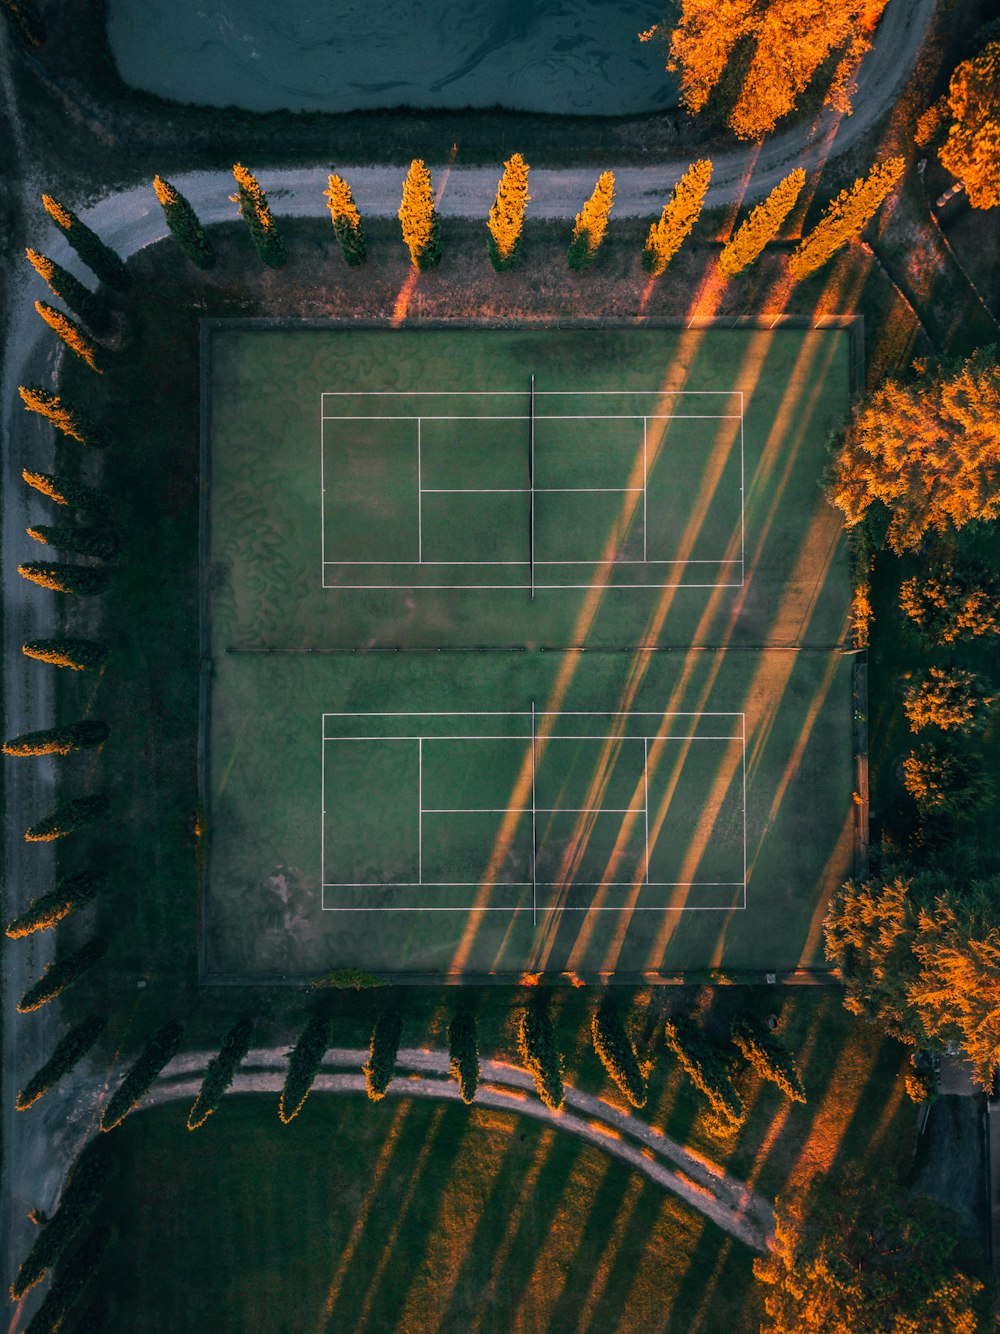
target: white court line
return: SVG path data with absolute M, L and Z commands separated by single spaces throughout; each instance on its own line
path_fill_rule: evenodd
M 498 488 L 456 487 L 452 488 L 421 488 L 424 494 L 530 494 L 533 488 L 535 494 L 594 493 L 606 493 L 617 494 L 642 492 L 645 488 L 639 487 L 513 487 Z M 588 564 L 593 562 L 586 560 L 576 562 L 558 562 Z M 556 562 L 539 561 L 535 563 L 543 564 Z
M 551 560 L 535 562 L 539 565 L 557 566 L 598 565 L 602 564 L 623 565 L 738 565 L 742 562 L 737 558 L 711 559 L 702 558 L 641 560 L 628 558 L 601 558 L 588 560 Z M 528 561 L 442 561 L 421 561 L 426 566 L 442 566 L 455 568 L 510 567 L 525 567 L 529 565 Z M 372 561 L 353 561 L 338 560 L 325 562 L 326 565 L 350 567 L 361 566 L 398 567 L 411 566 L 417 563 L 411 560 L 405 561 L 386 560 Z M 657 584 L 649 587 L 661 587 Z
M 512 414 L 378 414 L 338 414 L 325 416 L 324 420 L 347 421 L 514 421 L 523 422 L 528 419 L 528 413 Z M 536 414 L 535 421 L 584 421 L 597 420 L 620 421 L 659 420 L 740 420 L 739 414 L 649 414 L 645 417 L 640 413 Z
M 648 737 L 643 737 L 644 749 L 644 766 L 643 770 L 644 784 L 645 847 L 645 883 L 649 885 L 649 862 L 650 858 L 649 847 L 649 802 L 648 779 Z
M 385 741 L 389 742 L 418 740 L 422 739 L 431 742 L 504 741 L 531 741 L 531 734 L 512 734 L 462 734 L 428 736 L 424 734 L 374 735 L 357 736 L 349 735 L 324 736 L 324 742 L 362 742 Z M 724 736 L 678 736 L 660 738 L 663 743 L 674 741 L 681 742 L 703 741 L 730 742 L 741 740 L 740 735 Z M 564 741 L 604 741 L 608 739 L 606 734 L 566 735 L 549 737 L 549 743 Z M 636 742 L 646 739 L 639 736 L 621 737 L 622 742 L 632 741 Z
M 502 390 L 498 389 L 453 391 L 415 389 L 399 391 L 389 390 L 367 391 L 321 391 L 321 398 L 330 397 L 431 397 L 504 396 L 527 397 L 529 391 L 524 389 Z M 735 396 L 743 391 L 736 389 L 724 391 L 692 390 L 669 390 L 603 389 L 597 390 L 570 389 L 566 390 L 542 390 L 536 391 L 539 396 L 578 396 L 582 395 L 597 396 L 637 396 L 641 395 L 666 396 Z
M 536 710 L 536 717 L 651 717 L 655 718 L 678 717 L 745 717 L 740 711 L 727 711 L 593 710 Z M 531 717 L 530 710 L 431 710 L 416 711 L 410 710 L 374 711 L 325 711 L 322 716 L 327 717 Z
M 423 740 L 421 736 L 418 740 L 418 882 L 423 883 L 422 866 L 422 834 L 424 809 L 422 797 L 423 789 Z
M 418 508 L 418 563 L 423 563 L 422 548 L 422 499 L 423 495 L 421 455 L 421 420 L 418 416 L 417 421 L 417 474 L 418 486 L 417 490 Z

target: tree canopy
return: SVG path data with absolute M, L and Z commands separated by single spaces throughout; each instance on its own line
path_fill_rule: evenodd
M 891 515 L 887 536 L 891 548 L 898 553 L 917 547 L 929 529 L 941 532 L 1000 515 L 1000 370 L 995 346 L 980 350 L 963 362 L 944 365 L 908 384 L 892 379 L 854 406 L 831 467 L 828 490 L 833 503 L 843 511 L 848 528 L 858 523 L 876 501 L 885 504 Z
M 807 1196 L 777 1201 L 774 1249 L 753 1263 L 756 1277 L 767 1286 L 762 1334 L 925 1334 L 983 1334 L 992 1327 L 993 1289 L 967 1263 L 964 1246 L 948 1225 L 939 1206 L 924 1197 L 910 1199 L 888 1181 L 855 1179 L 834 1184 L 822 1180 Z
M 951 123 L 946 140 L 939 150 L 941 164 L 963 181 L 972 207 L 986 209 L 1000 204 L 1000 42 L 989 43 L 979 55 L 958 65 L 951 79 L 948 96 Z

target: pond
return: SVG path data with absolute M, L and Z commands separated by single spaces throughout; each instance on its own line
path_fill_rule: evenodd
M 665 71 L 662 44 L 640 44 L 637 34 L 663 17 L 664 0 L 409 0 L 284 0 L 276 5 L 273 0 L 109 0 L 108 39 L 122 78 L 130 85 L 176 101 L 265 111 L 281 109 L 335 112 L 376 108 L 483 108 L 497 106 L 519 111 L 591 115 L 624 115 L 667 108 L 676 102 L 675 83 Z

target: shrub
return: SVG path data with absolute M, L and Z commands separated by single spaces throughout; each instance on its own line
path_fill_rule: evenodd
M 641 1108 L 645 1105 L 647 1096 L 646 1081 L 639 1066 L 634 1047 L 617 1008 L 606 1001 L 592 1015 L 591 1029 L 595 1050 L 607 1073 L 633 1107 Z
M 6 934 L 10 939 L 22 938 L 41 930 L 50 929 L 76 909 L 90 903 L 106 882 L 106 877 L 99 873 L 85 871 L 61 878 L 52 892 L 31 901 L 25 910 L 7 925 Z
M 463 1103 L 470 1104 L 474 1101 L 480 1078 L 480 1060 L 476 1017 L 471 1011 L 463 1009 L 454 1015 L 448 1029 L 450 1064 L 450 1072 L 457 1080 Z
M 806 1094 L 791 1054 L 782 1042 L 770 1034 L 766 1036 L 746 1019 L 738 1019 L 732 1026 L 732 1040 L 758 1076 L 774 1084 L 793 1102 L 806 1103 Z
M 518 1035 L 518 1052 L 524 1066 L 532 1076 L 539 1099 L 554 1112 L 563 1106 L 564 1094 L 562 1078 L 563 1061 L 556 1044 L 554 1031 L 547 1003 L 542 996 L 524 1008 L 520 1020 Z
M 367 1097 L 376 1102 L 384 1097 L 394 1076 L 396 1058 L 403 1025 L 402 1015 L 397 1008 L 393 1007 L 380 1014 L 375 1024 L 371 1039 L 369 1060 L 363 1067 L 366 1078 Z
M 99 1265 L 110 1238 L 110 1229 L 102 1224 L 91 1233 L 73 1253 L 59 1264 L 57 1273 L 43 1301 L 25 1329 L 25 1334 L 45 1334 L 62 1328 L 65 1315 Z
M 36 311 L 47 325 L 53 330 L 69 350 L 96 373 L 102 374 L 104 369 L 102 352 L 82 327 L 59 310 L 47 303 L 35 300 L 34 306 Z
M 582 271 L 592 263 L 605 236 L 611 208 L 613 207 L 615 178 L 612 172 L 608 171 L 601 174 L 591 195 L 576 218 L 567 256 L 568 267 L 575 271 Z
M 107 1132 L 118 1126 L 137 1105 L 169 1061 L 173 1058 L 180 1046 L 183 1035 L 183 1025 L 177 1020 L 167 1022 L 155 1031 L 109 1101 L 102 1114 L 100 1125 L 102 1132 Z
M 812 231 L 801 240 L 789 261 L 789 273 L 795 281 L 801 280 L 820 267 L 871 220 L 885 199 L 895 188 L 903 172 L 905 163 L 903 157 L 892 157 L 872 167 L 867 177 L 858 179 L 832 202 Z
M 38 274 L 47 284 L 51 292 L 98 334 L 109 331 L 111 322 L 107 311 L 97 296 L 76 279 L 71 273 L 47 257 L 31 248 L 27 248 L 25 253 L 29 262 Z
M 530 199 L 527 189 L 529 167 L 520 154 L 515 152 L 504 164 L 504 169 L 488 219 L 488 254 L 495 270 L 502 271 L 514 267 L 523 230 L 525 208 Z
M 121 258 L 94 233 L 77 215 L 50 196 L 42 194 L 42 203 L 53 222 L 63 233 L 67 241 L 85 263 L 99 279 L 110 287 L 125 292 L 131 285 L 131 279 L 127 269 Z
M 905 1077 L 905 1090 L 911 1101 L 918 1104 L 935 1102 L 938 1095 L 938 1076 L 936 1072 L 933 1059 L 929 1053 L 915 1049 L 910 1056 L 910 1068 Z
M 201 1126 L 216 1109 L 234 1077 L 250 1046 L 254 1030 L 254 1018 L 245 1014 L 228 1030 L 223 1038 L 219 1053 L 209 1063 L 201 1088 L 187 1118 L 187 1129 L 193 1130 Z
M 666 1020 L 665 1029 L 666 1043 L 690 1081 L 707 1099 L 713 1112 L 721 1124 L 734 1128 L 740 1126 L 746 1117 L 743 1102 L 734 1085 L 727 1065 L 719 1049 L 704 1036 L 694 1023 L 682 1016 Z
M 49 964 L 39 979 L 24 992 L 16 1008 L 18 1013 L 27 1013 L 40 1008 L 64 992 L 87 971 L 102 959 L 109 946 L 107 940 L 101 937 L 95 937 L 75 951 Z
M 279 1116 L 282 1122 L 287 1124 L 299 1113 L 308 1095 L 330 1042 L 330 1022 L 325 1016 L 315 1015 L 307 1022 L 295 1046 L 291 1051 L 284 1087 L 279 1102 Z
M 805 171 L 796 168 L 774 188 L 765 201 L 756 207 L 723 248 L 719 261 L 719 271 L 728 278 L 736 275 L 756 260 L 766 246 L 777 234 L 796 201 L 805 182 Z
M 430 174 L 422 159 L 413 159 L 404 181 L 401 204 L 397 215 L 401 224 L 403 240 L 409 252 L 412 265 L 419 271 L 427 271 L 437 266 L 441 257 L 440 221 L 434 205 Z
M 344 260 L 350 266 L 359 266 L 366 262 L 366 240 L 360 217 L 349 184 L 337 174 L 329 174 L 328 187 L 324 193 L 331 216 L 332 227 Z
M 74 724 L 23 734 L 4 742 L 2 749 L 5 754 L 12 756 L 34 756 L 52 754 L 66 755 L 77 750 L 92 748 L 102 745 L 110 734 L 107 723 L 94 720 L 84 720 Z
M 642 256 L 643 268 L 654 277 L 661 275 L 693 228 L 701 211 L 712 173 L 712 162 L 707 158 L 692 164 L 676 184 L 671 198 L 663 208 L 660 219 L 650 226 Z
M 60 1040 L 50 1057 L 17 1094 L 15 1105 L 18 1111 L 27 1110 L 36 1102 L 82 1059 L 95 1043 L 107 1026 L 108 1018 L 102 1015 L 87 1018 L 68 1031 Z
M 26 579 L 48 589 L 80 596 L 95 596 L 104 593 L 110 585 L 111 579 L 110 571 L 102 568 L 77 566 L 60 562 L 29 562 L 18 565 L 18 572 Z
M 183 252 L 199 269 L 208 270 L 214 266 L 215 258 L 213 249 L 206 233 L 189 201 L 171 183 L 156 174 L 153 183 L 155 194 L 162 207 L 169 230 Z
M 110 805 L 108 797 L 102 793 L 75 799 L 58 806 L 47 816 L 30 827 L 25 834 L 25 841 L 50 841 L 67 836 L 96 821 L 106 813 Z
M 92 510 L 103 515 L 108 514 L 110 507 L 106 499 L 98 490 L 65 475 L 41 473 L 26 469 L 21 471 L 23 480 L 30 486 L 57 504 L 87 510 Z
M 993 785 L 981 755 L 955 742 L 940 744 L 925 742 L 909 754 L 903 762 L 903 785 L 913 798 L 921 814 L 943 814 L 958 820 L 971 820 L 993 795 Z
M 43 1228 L 20 1267 L 10 1287 L 11 1300 L 18 1301 L 40 1281 L 78 1235 L 98 1205 L 105 1186 L 114 1169 L 114 1160 L 91 1149 L 86 1150 L 67 1176 L 58 1210 Z
M 28 536 L 39 542 L 50 545 L 68 553 L 107 560 L 111 560 L 118 556 L 121 546 L 120 540 L 114 532 L 102 530 L 79 528 L 68 526 L 32 525 L 26 531 Z
M 103 449 L 108 443 L 106 435 L 89 415 L 70 405 L 68 401 L 39 386 L 20 385 L 19 393 L 26 410 L 35 412 L 49 420 L 56 429 L 81 444 Z
M 924 673 L 919 673 L 903 690 L 903 707 L 912 732 L 917 732 L 928 726 L 935 726 L 946 731 L 969 732 L 985 725 L 997 697 L 990 682 L 984 677 L 969 671 L 931 667 Z
M 901 584 L 899 601 L 901 609 L 917 627 L 925 641 L 936 645 L 974 639 L 987 634 L 1000 634 L 1000 580 L 990 568 L 981 562 L 968 561 L 960 564 L 944 562 L 931 565 L 923 576 L 912 576 Z
M 341 968 L 336 969 L 313 980 L 310 986 L 314 989 L 321 989 L 325 988 L 358 990 L 381 987 L 387 984 L 376 975 L 354 968 Z
M 108 654 L 107 646 L 96 641 L 80 639 L 49 639 L 28 641 L 22 645 L 22 651 L 25 655 L 50 664 L 75 670 L 99 669 L 106 662 Z
M 266 197 L 254 175 L 240 163 L 233 165 L 233 173 L 238 186 L 237 194 L 229 198 L 238 205 L 260 259 L 269 267 L 276 268 L 283 266 L 287 261 L 287 254 L 284 243 L 272 216 Z

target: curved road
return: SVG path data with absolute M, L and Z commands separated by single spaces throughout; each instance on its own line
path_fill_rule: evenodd
M 19 578 L 15 564 L 24 557 L 29 504 L 19 473 L 25 462 L 50 459 L 47 429 L 21 408 L 16 385 L 32 379 L 49 384 L 58 382 L 58 344 L 32 310 L 33 300 L 49 296 L 46 287 L 27 266 L 8 256 L 7 310 L 0 389 L 0 437 L 4 442 L 3 478 L 4 698 L 8 733 L 44 727 L 52 720 L 52 672 L 19 654 L 22 639 L 50 631 L 56 601 Z M 53 932 L 42 936 L 5 945 L 3 999 L 3 1166 L 0 1193 L 0 1248 L 6 1276 L 31 1237 L 24 1215 L 30 1204 L 51 1205 L 71 1154 L 73 1109 L 64 1095 L 51 1094 L 48 1116 L 14 1117 L 13 1092 L 54 1046 L 58 1016 L 47 1012 L 19 1018 L 14 1012 L 15 999 L 51 957 Z M 762 197 L 794 166 L 816 167 L 849 149 L 885 115 L 914 66 L 937 0 L 890 0 L 872 48 L 860 67 L 852 117 L 823 112 L 815 126 L 798 124 L 764 142 L 716 156 L 708 202 L 715 206 Z M 55 778 L 54 764 L 35 761 L 7 766 L 4 829 L 9 912 L 11 916 L 52 879 L 47 844 L 26 849 L 22 836 L 25 823 L 48 804 Z M 8 148 L 20 174 L 22 201 L 32 234 L 47 254 L 89 283 L 93 279 L 49 223 L 38 202 L 43 185 L 27 141 L 10 73 L 10 34 L 0 24 L 0 98 L 9 131 Z M 126 257 L 167 235 L 164 220 L 148 181 L 80 209 L 82 216 Z M 654 216 L 689 161 L 684 158 L 650 166 L 617 168 L 616 216 Z M 485 218 L 496 187 L 498 168 L 431 167 L 445 216 Z M 595 169 L 552 170 L 536 166 L 532 169 L 530 217 L 573 218 L 594 184 Z M 323 216 L 327 167 L 271 171 L 259 166 L 260 179 L 278 215 Z M 402 167 L 344 167 L 362 213 L 392 217 L 398 207 Z M 208 223 L 235 217 L 230 173 L 193 173 L 171 177 Z

